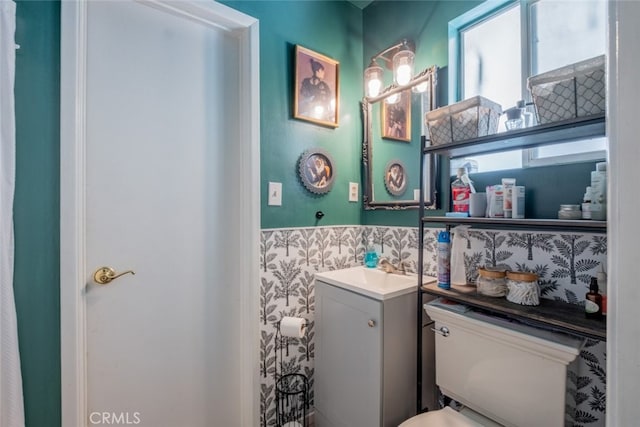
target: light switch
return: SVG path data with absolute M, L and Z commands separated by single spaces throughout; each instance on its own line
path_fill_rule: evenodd
M 420 199 L 420 189 L 414 189 L 413 192 L 415 201 L 419 201 Z
M 269 194 L 268 199 L 268 206 L 282 206 L 282 183 L 278 182 L 269 182 L 268 189 Z
M 358 202 L 358 193 L 359 183 L 349 182 L 349 202 Z

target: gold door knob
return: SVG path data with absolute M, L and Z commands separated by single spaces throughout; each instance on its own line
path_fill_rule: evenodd
M 95 271 L 94 276 L 94 281 L 99 284 L 103 285 L 107 284 L 116 279 L 126 274 L 130 274 L 135 275 L 135 272 L 131 270 L 125 271 L 121 273 L 117 274 L 115 270 L 110 267 L 104 266 Z

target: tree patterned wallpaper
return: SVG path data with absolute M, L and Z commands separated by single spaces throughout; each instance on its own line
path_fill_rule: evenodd
M 265 229 L 261 231 L 260 252 L 261 273 L 260 296 L 260 406 L 262 427 L 276 426 L 275 383 L 278 376 L 293 373 L 304 374 L 308 379 L 310 388 L 309 401 L 313 406 L 314 314 L 314 273 L 362 265 L 365 243 L 371 235 L 380 256 L 388 258 L 393 264 L 403 260 L 409 271 L 417 271 L 418 247 L 418 228 L 375 226 L 335 226 L 325 227 L 277 229 Z M 459 228 L 454 243 L 464 247 L 464 261 L 469 283 L 475 280 L 477 267 L 483 265 L 506 266 L 514 270 L 532 271 L 538 274 L 542 297 L 583 305 L 590 278 L 595 275 L 606 261 L 606 235 L 597 234 L 545 233 L 525 231 L 496 231 Z M 587 339 L 575 369 L 568 373 L 567 425 L 577 427 L 587 426 L 594 427 L 605 426 L 606 366 L 606 342 Z M 308 327 L 303 339 L 285 337 L 276 341 L 277 324 L 283 316 L 295 316 L 307 319 Z M 427 229 L 424 238 L 424 269 L 427 274 L 436 275 L 436 244 L 438 229 Z

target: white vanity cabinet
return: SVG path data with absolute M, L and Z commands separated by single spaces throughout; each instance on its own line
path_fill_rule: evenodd
M 417 282 L 400 292 L 373 297 L 326 282 L 319 273 L 316 277 L 315 298 L 315 364 L 314 384 L 315 418 L 317 427 L 397 427 L 401 422 L 415 414 L 416 398 L 416 364 Z

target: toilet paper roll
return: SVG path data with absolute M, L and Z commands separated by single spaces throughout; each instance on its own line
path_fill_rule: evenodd
M 306 324 L 306 320 L 302 318 L 292 317 L 283 317 L 280 323 L 280 331 L 282 336 L 299 338 L 303 337 L 305 333 L 304 330 Z

